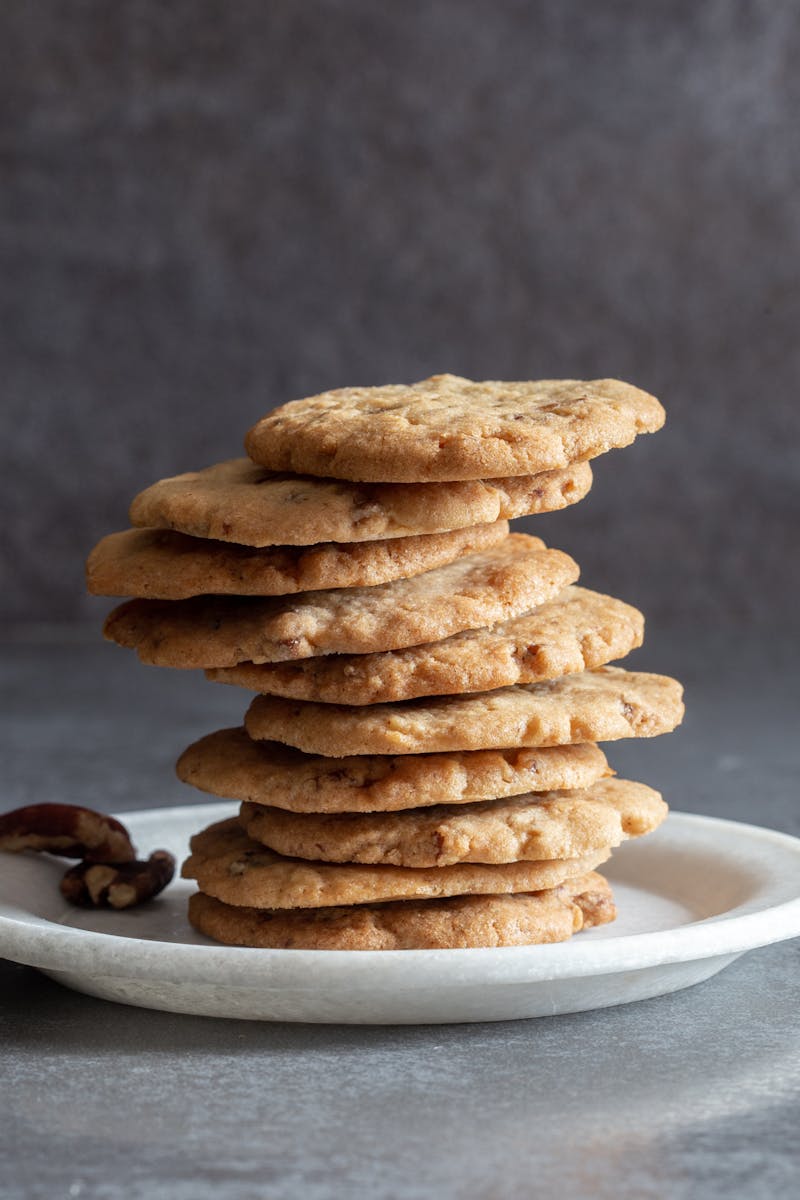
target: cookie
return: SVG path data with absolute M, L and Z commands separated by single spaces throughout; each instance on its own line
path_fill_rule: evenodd
M 217 941 L 231 945 L 281 949 L 362 950 L 455 949 L 553 943 L 566 940 L 576 932 L 615 920 L 616 913 L 611 890 L 605 878 L 592 872 L 547 891 L 502 895 L 464 896 L 439 900 L 390 902 L 385 904 L 298 910 L 263 910 L 229 905 L 198 892 L 189 899 L 189 919 L 194 928 Z
M 441 533 L 348 544 L 324 543 L 314 546 L 258 548 L 193 537 L 166 529 L 132 529 L 106 535 L 94 548 L 87 561 L 87 588 L 91 594 L 177 600 L 205 594 L 284 595 L 330 588 L 373 586 L 419 574 L 501 543 L 510 532 L 506 521 L 497 522 Z
M 602 665 L 623 656 L 642 643 L 645 619 L 637 610 L 616 599 L 573 586 L 531 612 L 494 627 L 466 631 L 436 643 L 381 653 L 319 657 L 293 663 L 256 665 L 251 663 L 206 671 L 210 680 L 234 684 L 265 694 L 328 703 L 362 705 L 407 700 L 430 695 L 463 694 L 540 681 Z
M 442 532 L 524 515 L 559 510 L 584 498 L 592 484 L 591 468 L 585 463 L 576 463 L 564 469 L 532 476 L 440 484 L 360 485 L 333 480 L 272 473 L 243 458 L 159 481 L 140 493 L 133 501 L 129 515 L 133 526 L 171 529 L 197 537 L 258 547 L 360 542 Z
M 308 753 L 333 756 L 418 753 L 517 746 L 553 746 L 579 742 L 653 736 L 672 730 L 683 716 L 682 686 L 669 677 L 628 671 L 614 667 L 603 667 L 555 680 L 473 694 L 359 707 L 321 704 L 257 695 L 246 714 L 245 727 L 252 738 L 284 742 Z
M 529 792 L 586 787 L 610 773 L 604 753 L 592 743 L 537 749 L 484 750 L 460 753 L 409 755 L 397 757 L 367 756 L 336 759 L 309 755 L 279 743 L 253 741 L 242 728 L 217 730 L 186 748 L 175 767 L 180 780 L 210 794 L 277 807 L 300 813 L 356 813 L 387 812 L 440 804 L 454 805 Z
M 548 889 L 588 872 L 610 857 L 610 847 L 602 848 L 575 859 L 490 865 L 462 863 L 447 867 L 419 869 L 381 865 L 343 865 L 283 857 L 249 838 L 235 818 L 215 824 L 191 838 L 191 854 L 182 867 L 183 877 L 196 880 L 201 891 L 228 904 L 259 908 L 309 908 L 469 894 L 501 894 Z
M 547 549 L 539 539 L 515 533 L 496 546 L 420 575 L 369 588 L 338 589 L 300 594 L 293 598 L 197 597 L 183 601 L 131 600 L 114 610 L 106 620 L 104 635 L 121 645 L 135 648 L 144 663 L 183 668 L 231 666 L 241 661 L 279 661 L 332 653 L 366 653 L 439 640 L 461 630 L 492 624 L 528 610 L 559 592 L 579 574 L 576 563 L 560 551 Z
M 649 394 L 619 380 L 551 380 L 524 382 L 475 381 L 451 375 L 438 375 L 412 385 L 343 388 L 284 404 L 259 421 L 246 435 L 245 448 L 252 459 L 272 469 L 352 480 L 405 482 L 470 480 L 503 476 L 523 476 L 561 468 L 631 443 L 638 433 L 657 431 L 666 418 L 661 404 Z
M 603 779 L 586 789 L 532 794 L 452 807 L 440 806 L 393 813 L 361 814 L 298 814 L 244 802 L 239 821 L 250 837 L 285 856 L 339 863 L 385 864 L 415 868 L 446 867 L 458 863 L 502 863 L 579 858 L 601 847 L 615 847 L 630 836 L 640 836 L 654 830 L 666 816 L 667 806 L 656 791 L 644 785 L 619 779 Z

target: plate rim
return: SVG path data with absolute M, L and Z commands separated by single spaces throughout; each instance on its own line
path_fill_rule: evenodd
M 737 913 L 737 908 L 675 928 L 610 936 L 595 941 L 576 939 L 549 945 L 423 950 L 349 950 L 268 949 L 185 942 L 169 942 L 80 929 L 35 917 L 35 923 L 9 914 L 7 905 L 0 901 L 0 956 L 45 970 L 90 973 L 93 978 L 126 979 L 133 973 L 141 982 L 219 984 L 219 962 L 229 960 L 224 986 L 265 990 L 302 987 L 304 974 L 311 989 L 346 978 L 350 987 L 371 986 L 377 963 L 394 987 L 408 989 L 440 985 L 437 977 L 445 968 L 449 983 L 461 986 L 474 982 L 486 986 L 597 976 L 739 954 L 800 935 L 800 881 L 792 884 L 791 872 L 767 885 L 765 900 L 755 909 Z M 737 836 L 800 867 L 800 838 L 770 828 L 707 815 L 671 810 L 665 825 Z M 129 824 L 162 818 L 214 820 L 232 811 L 229 803 L 213 802 L 130 811 L 114 814 Z M 502 978 L 486 978 L 486 968 L 496 969 L 503 965 Z M 123 960 L 133 959 L 126 974 Z

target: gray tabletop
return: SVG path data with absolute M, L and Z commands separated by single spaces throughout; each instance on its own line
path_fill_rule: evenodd
M 799 1173 L 796 1147 L 800 1086 L 797 941 L 751 953 L 700 987 L 635 1005 L 565 1017 L 497 1024 L 387 1028 L 275 1025 L 185 1017 L 109 1004 L 66 991 L 29 968 L 0 963 L 4 1117 L 0 1125 L 0 1175 L 6 1197 L 250 1197 L 517 1197 L 556 1193 L 563 1197 L 771 1197 L 796 1194 Z M 3 647 L 5 808 L 48 798 L 120 811 L 196 800 L 174 777 L 171 763 L 189 739 L 241 717 L 242 694 L 181 673 L 146 669 L 93 633 L 40 628 L 19 634 Z M 736 818 L 798 833 L 797 640 L 749 642 L 741 633 L 697 636 L 654 630 L 632 663 L 681 676 L 687 686 L 688 714 L 683 729 L 667 739 L 608 747 L 613 766 L 662 788 L 674 808 Z

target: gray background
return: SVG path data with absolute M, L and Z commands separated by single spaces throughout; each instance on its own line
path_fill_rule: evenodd
M 654 624 L 794 621 L 800 569 L 797 553 L 800 189 L 797 123 L 800 106 L 800 9 L 790 0 L 476 2 L 472 0 L 375 4 L 372 0 L 193 2 L 6 1 L 0 12 L 0 81 L 4 118 L 0 151 L 0 367 L 2 373 L 3 617 L 26 619 L 96 618 L 102 607 L 82 596 L 82 558 L 97 537 L 123 525 L 130 496 L 157 477 L 240 453 L 243 431 L 274 404 L 335 385 L 412 380 L 440 370 L 493 378 L 620 376 L 659 394 L 670 412 L 666 431 L 597 463 L 595 490 L 585 504 L 535 526 L 580 559 L 586 582 L 642 604 Z
M 116 811 L 196 801 L 171 768 L 186 743 L 242 716 L 239 690 L 202 684 L 191 672 L 149 671 L 98 635 L 103 604 L 82 596 L 82 558 L 97 537 L 124 524 L 128 499 L 156 477 L 240 453 L 242 432 L 273 404 L 334 385 L 409 380 L 445 369 L 479 377 L 622 376 L 659 394 L 669 409 L 667 429 L 597 463 L 595 491 L 580 506 L 530 523 L 580 558 L 586 582 L 636 601 L 648 612 L 648 642 L 629 664 L 673 673 L 687 685 L 687 721 L 670 738 L 615 743 L 608 754 L 618 771 L 660 787 L 673 807 L 799 833 L 797 716 L 798 446 L 800 183 L 800 6 L 792 0 L 519 0 L 337 0 L 106 0 L 0 2 L 0 394 L 2 398 L 0 668 L 4 808 L 52 798 Z M 214 1021 L 125 1008 L 68 993 L 31 969 L 0 963 L 1 1175 L 9 1200 L 264 1197 L 509 1200 L 535 1191 L 572 1200 L 766 1200 L 796 1193 L 800 1038 L 796 941 L 751 953 L 703 986 L 651 1001 L 582 1015 L 508 1024 L 380 1030 Z

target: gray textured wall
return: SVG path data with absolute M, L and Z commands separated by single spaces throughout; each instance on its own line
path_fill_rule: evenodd
M 81 558 L 96 538 L 123 524 L 129 496 L 158 476 L 237 454 L 244 429 L 272 405 L 332 385 L 410 380 L 446 369 L 476 377 L 621 376 L 660 394 L 670 413 L 666 431 L 597 463 L 595 491 L 583 505 L 535 525 L 582 560 L 585 581 L 640 602 L 655 621 L 771 621 L 795 616 L 798 587 L 798 444 L 800 185 L 800 8 L 791 0 L 608 0 L 329 2 L 8 0 L 0 7 L 0 86 L 4 118 L 0 146 L 0 369 L 2 373 L 3 615 L 69 619 L 98 612 L 82 594 Z

